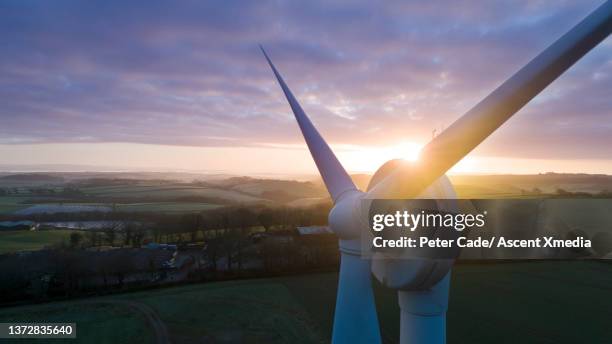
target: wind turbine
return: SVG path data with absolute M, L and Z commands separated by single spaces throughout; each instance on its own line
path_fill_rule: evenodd
M 414 164 L 393 160 L 386 163 L 375 173 L 366 192 L 359 191 L 330 148 L 309 119 L 262 47 L 262 51 L 277 79 L 291 107 L 312 156 L 334 203 L 329 216 L 329 225 L 339 238 L 341 259 L 332 339 L 332 343 L 380 343 L 381 339 L 371 281 L 372 274 L 389 287 L 397 289 L 401 315 L 400 342 L 421 344 L 446 343 L 445 334 L 450 275 L 453 259 L 383 260 L 361 259 L 361 229 L 364 224 L 361 220 L 364 212 L 364 199 L 399 199 L 424 198 L 447 199 L 456 198 L 453 188 L 445 174 L 450 169 L 553 81 L 609 35 L 612 30 L 612 0 L 608 0 L 502 84 L 489 95 L 428 143 L 422 150 L 420 161 Z

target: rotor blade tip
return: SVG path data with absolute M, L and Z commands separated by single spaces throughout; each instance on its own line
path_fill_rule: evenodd
M 266 59 L 266 60 L 270 61 L 270 60 L 267 53 L 262 44 L 258 44 L 259 47 L 261 51 Z

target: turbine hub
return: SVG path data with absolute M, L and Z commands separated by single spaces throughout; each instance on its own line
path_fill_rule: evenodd
M 361 243 L 360 239 L 362 230 L 367 229 L 368 225 L 367 219 L 364 215 L 368 213 L 364 211 L 364 199 L 365 193 L 355 189 L 342 193 L 329 214 L 328 221 L 330 228 L 340 238 L 340 250 L 345 253 L 356 255 L 361 255 Z
M 447 275 L 454 262 L 454 259 L 430 258 L 399 259 L 387 256 L 382 253 L 375 253 L 372 259 L 372 273 L 380 282 L 388 287 L 401 290 L 427 290 L 434 286 Z M 436 200 L 449 200 L 456 199 L 456 194 L 448 178 L 444 175 L 426 188 L 416 199 L 431 199 L 435 201 L 434 210 L 457 211 L 457 202 L 441 202 Z M 370 190 L 394 171 L 407 163 L 401 160 L 391 160 L 381 166 L 371 180 L 367 190 Z M 407 174 L 401 176 L 401 183 L 420 182 L 410 180 L 411 176 Z M 393 190 L 388 190 L 390 195 Z

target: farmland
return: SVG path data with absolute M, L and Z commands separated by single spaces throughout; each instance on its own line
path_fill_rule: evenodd
M 70 234 L 74 231 L 68 230 L 55 230 L 53 231 L 6 231 L 0 232 L 0 254 L 19 251 L 26 251 L 39 250 L 46 247 L 59 244 L 68 241 Z
M 326 199 L 324 189 L 318 184 L 307 182 L 272 180 L 260 180 L 248 178 L 231 178 L 219 181 L 204 182 L 194 181 L 121 179 L 116 179 L 112 173 L 107 179 L 88 179 L 64 180 L 41 175 L 24 180 L 23 175 L 7 176 L 0 178 L 0 214 L 8 214 L 27 215 L 45 213 L 96 211 L 183 213 L 197 212 L 231 204 L 281 204 L 305 198 Z
M 48 203 L 31 205 L 25 208 L 21 208 L 13 213 L 20 215 L 26 215 L 48 213 L 65 213 L 88 212 L 108 212 L 112 211 L 123 212 L 153 212 L 176 213 L 180 213 L 197 212 L 216 208 L 222 205 L 216 204 L 197 202 L 137 202 L 135 203 L 115 203 L 111 204 L 97 203 Z
M 20 210 L 28 207 L 29 205 L 22 203 L 28 200 L 24 197 L 22 197 L 0 196 L 0 214 L 9 214 Z
M 153 342 L 153 334 L 149 329 L 146 316 L 133 307 L 129 303 L 100 301 L 96 302 L 86 302 L 56 303 L 22 308 L 19 315 L 14 312 L 19 309 L 4 309 L 0 318 L 4 320 L 20 318 L 24 322 L 77 322 L 77 342 L 86 343 L 98 343 L 102 342 L 113 343 L 128 343 L 135 342 L 148 343 Z M 40 343 L 40 339 L 20 339 L 18 343 Z M 55 339 L 54 342 L 60 342 L 74 343 L 75 339 Z
M 187 175 L 192 180 L 164 179 L 164 174 L 151 174 L 127 175 L 115 173 L 99 174 L 76 173 L 63 175 L 53 174 L 21 174 L 0 176 L 0 216 L 8 220 L 34 219 L 38 221 L 76 221 L 125 220 L 134 214 L 142 214 L 138 221 L 147 221 L 147 217 L 159 214 L 180 216 L 230 206 L 260 207 L 265 206 L 273 207 L 284 206 L 296 208 L 305 208 L 323 204 L 330 201 L 322 184 L 316 180 L 309 182 L 290 180 L 260 179 L 245 177 L 234 177 L 218 179 Z M 591 196 L 596 197 L 612 187 L 612 177 L 600 175 L 543 174 L 526 176 L 451 176 L 452 180 L 460 198 L 534 198 L 552 196 L 561 189 L 578 192 L 589 191 Z M 611 222 L 609 207 L 595 199 L 569 200 L 565 203 L 556 203 L 545 212 L 554 215 L 554 222 L 542 223 L 544 227 L 582 228 L 591 236 L 602 229 L 597 225 Z M 22 239 L 13 234 L 0 234 L 0 246 L 3 252 L 37 249 L 56 244 L 66 237 L 66 233 L 59 232 L 55 234 L 24 233 Z M 365 189 L 370 177 L 366 175 L 355 175 L 356 183 Z M 40 220 L 41 214 L 58 214 L 52 218 Z
M 110 211 L 129 212 L 167 212 L 171 213 L 194 212 L 211 209 L 227 204 L 242 203 L 254 203 L 264 201 L 256 197 L 229 190 L 215 188 L 187 187 L 180 185 L 162 187 L 145 183 L 136 187 L 129 185 L 79 189 L 84 194 L 77 197 L 59 199 L 55 196 L 41 196 L 29 194 L 25 191 L 16 195 L 0 196 L 0 214 L 9 214 L 26 215 L 44 213 L 68 213 L 73 212 L 96 211 L 106 212 Z
M 192 175 L 185 175 L 193 180 L 163 179 L 163 174 L 151 174 L 157 179 L 147 179 L 147 174 L 127 177 L 118 173 L 96 174 L 74 173 L 61 176 L 44 174 L 21 174 L 0 176 L 0 214 L 28 214 L 87 211 L 94 210 L 106 211 L 183 213 L 196 212 L 226 205 L 246 204 L 305 206 L 328 201 L 328 196 L 320 180 L 304 181 L 234 177 L 222 179 L 209 179 L 204 175 L 199 179 Z M 590 195 L 600 195 L 612 189 L 612 177 L 603 175 L 542 174 L 521 176 L 504 175 L 488 176 L 450 176 L 460 198 L 479 198 L 538 197 L 570 192 L 581 192 Z M 369 179 L 369 175 L 355 175 L 355 182 L 362 188 L 366 188 Z
M 193 197 L 205 197 L 225 199 L 237 202 L 250 202 L 259 201 L 259 198 L 246 194 L 231 190 L 225 190 L 220 188 L 192 186 L 180 184 L 160 185 L 145 183 L 138 185 L 117 185 L 105 187 L 85 187 L 81 189 L 83 193 L 99 197 L 113 197 L 152 198 L 170 198 Z
M 152 342 L 161 325 L 172 343 L 212 342 L 243 343 L 323 343 L 330 339 L 337 276 L 334 272 L 307 275 L 201 284 L 49 304 L 0 309 L 0 321 L 77 321 L 79 343 L 107 342 L 130 343 L 138 335 L 141 342 Z M 494 342 L 499 343 L 606 343 L 612 335 L 608 322 L 611 316 L 612 265 L 598 262 L 576 261 L 572 262 L 541 262 L 457 265 L 453 271 L 448 320 L 448 343 Z M 399 315 L 395 292 L 375 284 L 375 292 L 383 339 L 387 343 L 396 343 L 398 339 Z M 512 336 L 500 337 L 499 333 L 512 333 Z
M 321 343 L 329 341 L 331 333 L 337 276 L 334 272 L 296 276 L 207 283 L 49 303 L 0 309 L 0 321 L 77 321 L 78 342 L 149 342 L 169 337 L 172 343 L 210 342 L 245 343 Z M 611 318 L 612 265 L 593 261 L 555 262 L 460 264 L 453 271 L 448 324 L 449 343 L 484 342 L 566 343 L 585 342 L 608 342 L 612 334 L 605 321 Z M 22 181 L 13 185 L 3 179 L 0 183 L 8 192 L 0 196 L 0 212 L 7 216 L 35 217 L 46 212 L 90 212 L 87 218 L 68 217 L 39 221 L 97 221 L 122 219 L 131 213 L 143 213 L 142 222 L 156 214 L 179 216 L 232 205 L 253 206 L 309 206 L 326 201 L 325 191 L 320 183 L 239 178 L 203 182 L 152 180 L 71 180 L 39 182 L 32 188 Z M 535 176 L 453 177 L 459 197 L 506 198 L 510 197 L 531 198 L 562 188 L 573 191 L 588 190 L 602 193 L 610 182 L 606 177 L 565 176 Z M 552 203 L 547 210 L 567 226 L 579 226 L 590 236 L 601 230 L 597 224 L 610 222 L 610 212 L 593 198 Z M 61 229 L 45 231 L 4 231 L 0 233 L 0 253 L 39 249 L 67 242 L 74 231 Z M 395 293 L 376 284 L 375 291 L 383 338 L 386 343 L 397 343 L 399 330 L 398 307 Z M 193 237 L 179 232 L 163 238 L 160 242 L 203 240 L 200 232 Z M 126 237 L 122 232 L 113 241 L 125 247 Z M 89 245 L 90 236 L 84 234 L 82 243 Z M 537 322 L 530 321 L 522 315 L 529 313 Z M 500 332 L 515 334 L 500 339 Z

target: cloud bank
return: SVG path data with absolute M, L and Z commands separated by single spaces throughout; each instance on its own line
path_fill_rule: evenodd
M 394 2 L 376 5 L 372 2 L 198 1 L 149 1 L 138 4 L 116 1 L 2 1 L 0 9 L 0 144 L 95 142 L 122 142 L 173 145 L 241 147 L 303 144 L 289 109 L 256 44 L 263 44 L 301 103 L 325 137 L 334 144 L 387 145 L 403 140 L 426 143 L 433 130 L 442 130 L 600 4 L 602 1 L 428 2 Z M 478 154 L 512 157 L 569 159 L 612 159 L 612 138 L 612 42 L 608 38 L 478 148 Z

